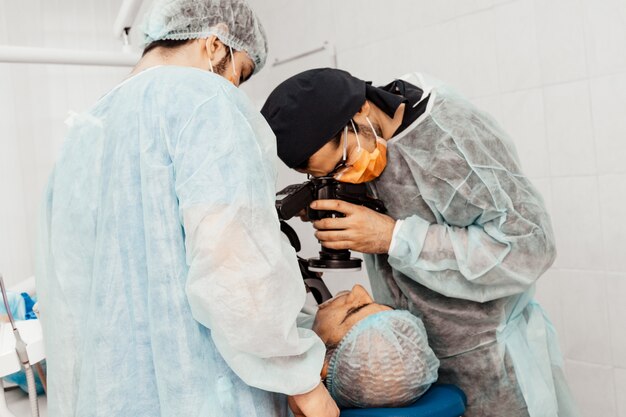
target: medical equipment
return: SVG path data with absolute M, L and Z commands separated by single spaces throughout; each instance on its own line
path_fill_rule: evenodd
M 344 216 L 343 214 L 333 211 L 314 210 L 310 208 L 310 203 L 316 200 L 327 199 L 337 199 L 353 204 L 365 206 L 380 213 L 385 213 L 386 209 L 383 202 L 374 198 L 369 195 L 365 184 L 353 184 L 340 182 L 331 177 L 319 177 L 300 184 L 291 185 L 277 193 L 276 206 L 280 220 L 287 221 L 305 209 L 310 220 L 318 220 L 327 218 Z M 351 253 L 348 249 L 340 250 L 330 249 L 322 246 L 318 258 L 309 258 L 308 263 L 308 270 L 315 272 L 338 271 L 360 271 L 362 263 L 361 259 L 351 257 Z
M 0 289 L 2 293 L 3 300 L 10 323 L 12 328 L 16 343 L 16 350 L 18 357 L 25 372 L 27 380 L 29 398 L 31 409 L 31 415 L 34 417 L 39 417 L 39 411 L 35 379 L 33 369 L 29 360 L 26 344 L 21 337 L 14 320 L 9 303 L 2 274 L 0 274 Z

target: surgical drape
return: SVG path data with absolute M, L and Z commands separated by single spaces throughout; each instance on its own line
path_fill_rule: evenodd
M 274 207 L 276 149 L 271 130 L 243 93 L 219 76 L 197 69 L 177 67 L 156 67 L 131 78 L 106 95 L 90 111 L 76 117 L 47 188 L 41 219 L 37 280 L 48 359 L 50 415 L 95 416 L 284 416 L 288 414 L 283 394 L 306 393 L 318 384 L 324 354 L 324 345 L 312 331 L 296 328 L 295 319 L 306 298 L 294 251 L 282 237 Z

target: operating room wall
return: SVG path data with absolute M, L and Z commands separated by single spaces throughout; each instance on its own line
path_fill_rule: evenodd
M 626 31 L 626 0 L 340 0 L 253 0 L 268 31 L 271 53 L 268 68 L 249 84 L 249 92 L 259 103 L 284 76 L 283 66 L 273 67 L 271 63 L 315 49 L 327 41 L 336 47 L 338 67 L 380 84 L 409 71 L 424 71 L 453 85 L 480 106 L 493 114 L 514 138 L 525 171 L 542 194 L 551 213 L 558 246 L 558 257 L 553 267 L 538 281 L 537 296 L 557 328 L 566 361 L 566 373 L 584 416 L 626 416 Z M 323 54 L 308 56 L 306 66 L 327 66 L 328 58 Z M 348 288 L 354 281 L 354 277 L 333 277 L 332 285 Z M 317 245 L 310 237 L 305 246 L 312 252 Z
M 34 274 L 35 236 L 41 195 L 66 131 L 65 120 L 69 111 L 84 111 L 101 95 L 125 77 L 129 68 L 85 67 L 54 65 L 0 63 L 0 270 L 9 286 Z M 112 24 L 122 0 L 102 1 L 66 0 L 0 0 L 0 45 L 119 51 L 122 44 L 112 36 Z

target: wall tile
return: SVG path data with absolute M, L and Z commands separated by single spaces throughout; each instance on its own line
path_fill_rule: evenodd
M 392 0 L 383 1 L 377 0 L 362 0 L 359 5 L 367 10 L 368 17 L 366 22 L 361 22 L 356 24 L 365 24 L 371 31 L 372 25 L 376 28 L 373 31 L 375 40 L 384 40 L 406 34 L 408 32 L 427 25 L 423 18 L 423 11 L 418 1 Z M 348 17 L 340 23 L 349 26 L 354 25 L 354 21 Z
M 428 0 L 413 0 L 410 2 L 415 4 L 417 9 L 414 15 L 415 23 L 421 26 L 430 26 L 450 20 L 459 15 L 458 14 L 455 0 L 440 0 L 435 2 Z M 398 6 L 397 10 L 404 9 L 403 5 L 407 2 L 400 3 L 396 2 Z
M 626 109 L 626 72 L 618 75 L 592 79 L 590 86 L 594 135 L 596 145 L 598 169 L 599 173 L 626 173 L 626 165 L 625 161 L 626 151 Z
M 544 201 L 547 210 L 551 217 L 554 216 L 554 207 L 553 202 L 552 183 L 550 178 L 531 178 L 531 182 L 536 188 L 539 192 Z
M 610 367 L 566 360 L 566 373 L 572 393 L 581 413 L 585 417 L 617 417 L 615 398 L 616 398 L 612 367 Z
M 30 246 L 31 238 L 27 232 L 27 218 L 23 207 L 25 195 L 30 191 L 25 189 L 21 163 L 23 156 L 20 151 L 20 140 L 25 138 L 19 133 L 14 100 L 7 100 L 6 97 L 14 97 L 16 92 L 13 80 L 13 72 L 11 68 L 6 66 L 0 66 L 0 89 L 3 93 L 0 100 L 0 124 L 3 130 L 0 136 L 0 202 L 0 233 L 0 272 L 9 286 L 32 275 Z
M 546 129 L 551 172 L 555 176 L 595 174 L 596 170 L 595 153 L 589 100 L 588 81 L 582 81 L 548 87 L 544 89 L 544 98 Z
M 536 285 L 536 299 L 544 309 L 546 313 L 556 330 L 559 338 L 559 343 L 562 351 L 565 351 L 566 346 L 565 339 L 567 337 L 565 325 L 563 319 L 561 300 L 563 297 L 563 289 L 567 284 L 564 280 L 560 270 L 550 269 L 539 278 Z
M 501 91 L 506 92 L 539 86 L 541 82 L 541 76 L 534 18 L 533 2 L 525 0 L 518 0 L 495 8 L 498 63 L 500 84 Z
M 36 29 L 42 25 L 44 19 L 42 13 L 41 0 L 25 0 L 18 2 L 5 1 L 4 10 L 6 14 L 6 30 L 8 43 L 13 45 L 28 46 L 42 46 L 42 38 Z
M 543 96 L 540 88 L 501 95 L 503 117 L 501 122 L 514 141 L 522 164 L 523 172 L 530 177 L 546 177 L 550 175 L 548 149 L 545 132 L 546 127 L 544 119 Z
M 575 269 L 600 270 L 604 268 L 604 254 L 600 220 L 600 213 L 597 181 L 595 177 L 575 177 L 571 178 L 553 178 L 552 183 L 552 191 L 553 201 L 552 220 L 556 238 L 558 255 L 554 267 Z
M 565 335 L 565 345 L 564 354 L 568 359 L 605 365 L 612 365 L 609 333 L 610 329 L 607 303 L 606 278 L 603 272 L 568 270 L 562 270 L 560 282 L 568 291 L 561 297 L 563 327 Z
M 499 94 L 490 96 L 482 97 L 474 97 L 470 100 L 480 109 L 490 114 L 497 121 L 504 125 L 503 121 L 505 117 L 502 104 L 502 95 Z M 507 130 L 507 125 L 503 127 Z
M 626 417 L 626 369 L 622 368 L 614 368 L 615 384 L 615 388 L 617 400 L 617 417 Z
M 543 82 L 547 84 L 570 81 L 586 77 L 587 73 L 583 23 L 583 8 L 580 0 L 534 0 L 537 29 L 537 34 Z
M 333 17 L 330 12 L 331 8 L 328 0 L 322 0 L 315 2 L 296 0 L 289 4 L 282 13 L 272 13 L 265 18 L 263 23 L 268 35 L 268 43 L 274 56 L 280 59 L 285 59 L 316 49 L 323 45 L 325 41 L 331 41 L 335 38 L 334 34 Z M 303 25 L 301 19 L 295 18 L 285 19 L 284 15 L 291 16 L 306 16 L 316 23 Z M 350 26 L 355 30 L 355 25 Z M 271 65 L 272 61 L 267 63 Z
M 626 19 L 626 2 L 619 0 L 583 0 L 584 5 L 586 45 L 589 70 L 591 77 L 626 70 L 626 27 L 624 23 Z
M 5 3 L 4 1 L 0 2 L 0 44 L 4 45 L 8 43 L 8 32 L 6 20 L 7 19 L 7 15 Z
M 339 51 L 366 45 L 379 40 L 380 34 L 377 30 L 373 29 L 377 16 L 372 16 L 367 8 L 363 4 L 363 0 L 344 0 L 342 1 L 333 2 L 333 18 L 334 32 L 336 35 L 336 43 Z
M 624 218 L 626 214 L 625 210 L 626 204 L 626 174 L 614 175 L 601 176 L 598 178 L 599 184 L 599 198 L 601 210 L 604 247 L 607 270 L 626 273 L 626 222 Z
M 369 45 L 342 51 L 338 51 L 338 67 L 349 72 L 356 77 L 369 80 L 374 79 L 379 82 L 382 75 L 382 70 L 378 59 L 372 59 L 371 56 L 377 56 L 376 54 L 380 53 L 380 46 L 382 43 Z
M 466 95 L 473 97 L 494 95 L 499 92 L 498 75 L 495 38 L 496 28 L 495 16 L 492 10 L 463 16 L 457 20 L 459 43 L 459 60 L 463 68 L 463 84 L 458 86 Z
M 455 20 L 408 32 L 404 39 L 405 45 L 405 50 L 389 58 L 391 65 L 395 65 L 399 68 L 401 73 L 418 71 L 423 72 L 435 77 L 456 88 L 464 84 L 465 76 L 462 63 L 460 59 L 459 40 L 457 34 L 457 24 Z
M 607 274 L 607 291 L 608 293 L 607 304 L 609 308 L 610 334 L 612 352 L 613 364 L 626 369 L 626 303 L 623 301 L 626 300 L 626 274 Z M 626 391 L 623 391 L 624 396 L 626 397 Z

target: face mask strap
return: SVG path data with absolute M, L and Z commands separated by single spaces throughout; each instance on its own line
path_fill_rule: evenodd
M 210 72 L 214 73 L 214 70 L 212 65 L 211 58 L 209 60 L 209 68 Z
M 354 132 L 355 133 L 358 147 L 359 152 L 361 150 L 361 146 L 359 136 L 355 125 L 352 119 L 351 118 L 350 122 L 353 128 Z
M 368 123 L 373 133 L 377 141 L 379 139 L 375 130 L 372 123 L 371 123 L 370 119 L 366 116 L 366 120 Z
M 343 154 L 342 161 L 345 163 L 347 160 L 347 145 L 348 133 L 348 129 L 347 124 L 344 128 L 343 143 Z
M 233 75 L 236 79 L 237 76 L 235 64 L 234 60 L 234 56 L 232 51 L 232 47 L 229 46 L 230 55 L 231 59 L 233 74 Z

